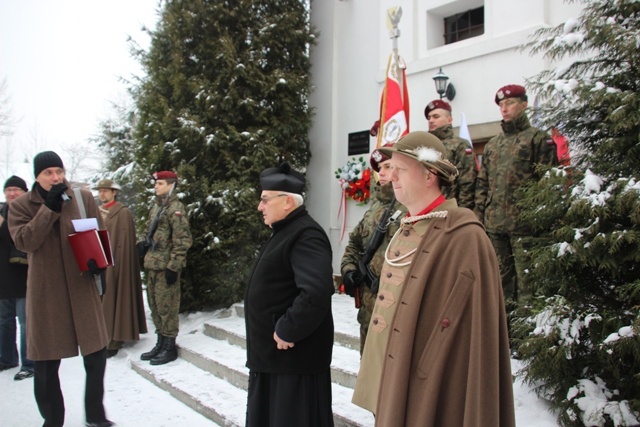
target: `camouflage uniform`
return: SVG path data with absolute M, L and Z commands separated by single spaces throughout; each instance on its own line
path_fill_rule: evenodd
M 349 241 L 341 262 L 341 272 L 343 276 L 349 271 L 358 269 L 358 264 L 374 231 L 376 226 L 393 199 L 393 189 L 390 183 L 383 186 L 377 185 L 373 186 L 371 190 L 372 204 L 360 221 L 350 234 Z M 357 319 L 360 325 L 360 353 L 363 351 L 370 320 L 377 295 L 371 292 L 368 286 L 364 285 L 360 287 L 361 302 L 362 304 L 358 312 Z M 384 261 L 384 252 L 391 238 L 399 226 L 399 220 L 406 212 L 406 208 L 396 201 L 393 212 L 398 210 L 402 213 L 397 216 L 397 220 L 389 225 L 387 232 L 369 264 L 372 271 L 379 277 Z
M 475 159 L 475 155 L 468 140 L 454 136 L 452 125 L 446 125 L 429 132 L 439 138 L 443 143 L 447 151 L 448 159 L 455 165 L 459 172 L 458 179 L 450 186 L 443 186 L 442 191 L 446 198 L 455 198 L 459 207 L 463 207 L 473 209 L 474 205 L 477 170 Z
M 149 218 L 151 222 L 156 216 L 158 210 L 163 209 L 157 228 L 153 236 L 154 245 L 147 253 L 144 260 L 144 266 L 147 271 L 147 295 L 152 317 L 157 333 L 166 337 L 176 337 L 179 329 L 178 317 L 180 302 L 180 273 L 186 265 L 186 254 L 192 243 L 192 238 L 188 220 L 184 206 L 178 199 L 172 192 L 165 206 L 162 198 L 158 199 L 150 212 Z M 165 276 L 165 269 L 173 270 L 179 274 L 177 282 L 173 285 L 167 286 Z
M 519 221 L 519 212 L 517 206 L 517 191 L 526 181 L 540 179 L 535 170 L 536 165 L 558 165 L 555 143 L 548 134 L 531 126 L 527 116 L 524 112 L 520 117 L 511 122 L 502 122 L 503 133 L 492 138 L 485 146 L 482 164 L 478 177 L 476 186 L 475 213 L 484 225 L 498 256 L 504 293 L 508 309 L 518 300 L 518 292 L 523 296 L 529 293 L 529 288 L 525 279 L 523 260 L 527 238 L 530 233 Z

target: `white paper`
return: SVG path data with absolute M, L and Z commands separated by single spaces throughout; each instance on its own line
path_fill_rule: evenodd
M 86 230 L 98 229 L 98 223 L 96 218 L 86 218 L 84 219 L 78 219 L 72 220 L 75 232 L 88 231 Z

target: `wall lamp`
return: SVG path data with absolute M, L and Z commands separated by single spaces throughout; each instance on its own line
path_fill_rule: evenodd
M 456 94 L 455 88 L 452 83 L 447 84 L 449 78 L 443 71 L 440 66 L 439 72 L 433 77 L 434 83 L 435 81 L 436 90 L 442 100 L 445 96 L 448 100 L 452 101 Z

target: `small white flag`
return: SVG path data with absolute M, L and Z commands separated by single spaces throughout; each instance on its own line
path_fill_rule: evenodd
M 476 166 L 479 171 L 480 165 L 477 157 L 475 154 L 472 140 L 471 139 L 467 123 L 465 114 L 461 112 L 461 122 L 459 130 L 459 137 L 468 141 L 471 147 L 465 151 L 468 153 L 473 155 L 475 160 Z

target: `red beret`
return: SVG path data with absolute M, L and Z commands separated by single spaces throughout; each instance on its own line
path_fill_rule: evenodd
M 526 89 L 522 86 L 518 85 L 506 85 L 498 90 L 495 96 L 495 103 L 498 104 L 502 100 L 508 98 L 520 98 L 524 101 L 527 101 Z
M 169 179 L 174 178 L 172 179 L 177 179 L 177 174 L 171 171 L 159 171 L 154 173 L 153 172 L 153 177 L 155 180 L 164 179 Z
M 424 114 L 427 119 L 428 119 L 428 114 L 432 111 L 436 109 L 442 109 L 446 110 L 450 112 L 452 111 L 451 105 L 445 101 L 438 99 L 437 99 L 428 103 L 426 107 L 425 106 Z
M 379 149 L 375 149 L 372 153 L 370 157 L 370 164 L 372 169 L 376 172 L 380 172 L 379 164 L 390 159 L 390 156 L 379 151 Z M 384 147 L 393 147 L 394 143 L 390 142 L 382 146 Z

